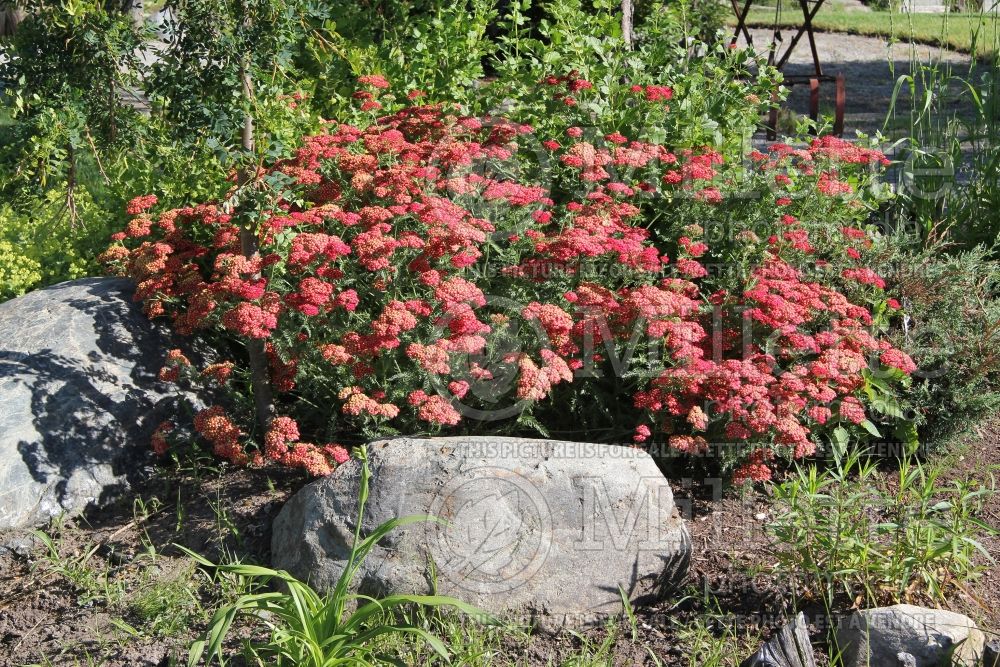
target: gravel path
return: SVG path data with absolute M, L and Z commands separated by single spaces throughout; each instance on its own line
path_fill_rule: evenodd
M 836 33 L 816 33 L 816 43 L 824 73 L 834 75 L 841 73 L 846 77 L 845 137 L 853 137 L 856 131 L 871 133 L 882 128 L 890 103 L 895 83 L 899 76 L 911 73 L 911 60 L 920 63 L 936 63 L 950 67 L 955 74 L 960 76 L 968 72 L 971 61 L 970 56 L 948 51 L 937 47 L 899 43 L 891 45 L 884 39 Z M 784 68 L 785 74 L 808 74 L 813 72 L 811 53 L 804 35 Z M 783 117 L 790 111 L 800 115 L 807 115 L 809 110 L 809 85 L 793 86 L 790 97 L 783 107 Z M 820 90 L 820 113 L 832 116 L 834 112 L 835 88 L 833 83 L 823 83 Z M 766 50 L 771 40 L 771 31 L 764 29 L 750 29 L 754 44 L 760 50 Z M 796 31 L 782 30 L 785 45 L 792 39 Z M 779 131 L 790 132 L 790 120 L 786 119 L 783 125 L 779 120 Z

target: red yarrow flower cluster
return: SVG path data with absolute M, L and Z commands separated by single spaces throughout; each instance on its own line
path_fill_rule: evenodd
M 738 479 L 766 480 L 776 452 L 794 458 L 810 455 L 827 428 L 865 423 L 863 376 L 867 369 L 891 367 L 893 377 L 915 371 L 912 359 L 869 331 L 873 313 L 825 280 L 809 280 L 792 259 L 817 253 L 822 240 L 795 207 L 775 214 L 775 237 L 742 290 L 715 291 L 708 268 L 717 258 L 698 225 L 689 225 L 665 243 L 651 233 L 646 212 L 688 195 L 685 206 L 708 208 L 723 201 L 728 164 L 711 147 L 675 151 L 616 133 L 592 133 L 576 126 L 546 143 L 560 180 L 556 188 L 504 175 L 527 173 L 519 159 L 532 128 L 501 118 L 469 118 L 437 105 L 418 105 L 375 119 L 365 128 L 334 122 L 260 176 L 280 175 L 300 196 L 274 202 L 255 231 L 258 254 L 245 258 L 239 224 L 225 204 L 210 203 L 154 214 L 155 199 L 139 198 L 128 207 L 134 218 L 103 259 L 116 271 L 131 277 L 148 316 L 168 319 L 178 333 L 220 332 L 241 343 L 264 340 L 270 379 L 283 413 L 309 418 L 276 417 L 257 446 L 219 406 L 197 413 L 194 427 L 219 455 L 238 463 L 270 461 L 324 475 L 346 459 L 346 449 L 324 444 L 330 429 L 448 431 L 464 421 L 462 403 L 489 410 L 489 382 L 506 382 L 513 400 L 529 407 L 562 392 L 585 392 L 585 378 L 611 374 L 610 362 L 625 357 L 636 336 L 660 355 L 662 367 L 625 397 L 639 415 L 632 440 L 642 444 L 662 435 L 675 451 L 702 455 L 716 439 L 732 443 L 745 465 L 737 470 Z M 882 163 L 878 155 L 822 138 L 806 149 L 780 145 L 753 158 L 779 188 L 791 188 L 807 167 L 826 193 L 851 198 L 837 164 Z M 232 362 L 219 362 L 200 374 L 215 385 L 241 391 L 248 375 Z M 886 285 L 866 266 L 836 267 L 831 279 L 870 289 Z M 574 74 L 544 81 L 562 100 L 592 93 L 589 82 Z M 374 75 L 359 78 L 362 105 L 388 100 L 388 81 Z M 856 251 L 866 249 L 866 232 L 848 225 L 836 238 Z M 669 86 L 638 86 L 634 93 L 658 105 L 672 98 Z M 174 355 L 164 369 L 163 379 L 176 379 L 187 361 Z M 776 204 L 792 207 L 793 199 L 780 192 Z M 738 237 L 750 246 L 757 240 L 749 230 Z M 164 450 L 165 430 L 155 442 Z

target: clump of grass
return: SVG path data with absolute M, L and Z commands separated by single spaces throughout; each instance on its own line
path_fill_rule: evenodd
M 450 610 L 420 606 L 399 609 L 382 620 L 389 625 L 404 623 L 420 628 L 441 639 L 449 653 L 449 661 L 445 661 L 441 656 L 426 644 L 404 636 L 388 637 L 382 651 L 398 660 L 401 664 L 434 666 L 452 664 L 467 667 L 485 667 L 509 664 L 509 652 L 529 643 L 529 635 L 527 629 L 518 625 L 501 623 L 483 624 Z
M 774 487 L 777 518 L 768 528 L 775 541 L 775 555 L 779 572 L 798 579 L 807 595 L 821 600 L 832 609 L 841 595 L 851 602 L 874 606 L 886 603 L 944 600 L 949 592 L 978 573 L 977 556 L 991 557 L 978 540 L 994 530 L 975 516 L 993 488 L 971 480 L 944 482 L 940 479 L 941 469 L 926 465 L 907 455 L 901 459 L 897 470 L 883 475 L 873 460 L 865 459 L 859 451 L 836 457 L 833 466 L 822 470 L 816 463 L 798 467 L 788 480 Z
M 332 591 L 322 594 L 284 571 L 246 564 L 216 565 L 185 548 L 179 547 L 201 565 L 221 573 L 264 585 L 278 583 L 282 590 L 248 593 L 221 607 L 212 618 L 206 637 L 193 643 L 189 655 L 189 666 L 194 667 L 204 658 L 225 664 L 223 645 L 236 619 L 241 616 L 266 627 L 267 641 L 246 641 L 245 650 L 254 663 L 293 667 L 324 667 L 335 664 L 375 664 L 388 659 L 385 640 L 406 637 L 421 641 L 443 660 L 449 660 L 449 650 L 441 639 L 426 628 L 408 622 L 393 622 L 392 614 L 414 606 L 428 608 L 451 607 L 481 622 L 494 623 L 484 612 L 455 598 L 438 595 L 391 595 L 378 599 L 350 593 L 349 588 L 364 560 L 379 540 L 396 528 L 435 519 L 429 516 L 408 516 L 386 521 L 363 540 L 360 534 L 371 475 L 364 447 L 354 452 L 362 467 L 354 544 L 343 573 Z M 356 603 L 358 607 L 352 612 L 348 610 Z
M 92 560 L 100 545 L 93 546 L 81 555 L 66 554 L 61 542 L 42 531 L 35 531 L 35 535 L 44 545 L 46 552 L 42 565 L 48 573 L 56 574 L 69 582 L 77 596 L 77 605 L 82 606 L 90 606 L 96 603 L 114 605 L 122 601 L 127 596 L 127 587 L 123 580 L 114 576 L 109 567 L 100 567 L 97 560 Z
M 201 619 L 204 614 L 196 593 L 196 587 L 192 585 L 191 569 L 187 569 L 175 577 L 154 580 L 139 590 L 129 598 L 127 606 L 131 616 L 145 635 L 161 637 L 176 637 L 185 633 L 194 621 Z
M 760 633 L 740 628 L 735 619 L 726 619 L 718 615 L 706 613 L 698 616 L 686 624 L 678 625 L 676 632 L 679 642 L 683 646 L 687 664 L 691 667 L 738 667 L 746 657 L 757 649 L 761 638 Z

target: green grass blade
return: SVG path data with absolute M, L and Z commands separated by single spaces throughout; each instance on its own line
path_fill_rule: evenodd
M 489 625 L 499 625 L 500 621 L 479 608 L 450 596 L 434 595 L 416 595 L 400 594 L 389 596 L 361 607 L 352 614 L 344 624 L 345 630 L 355 630 L 375 615 L 396 607 L 410 604 L 431 607 L 453 607 L 482 623 Z

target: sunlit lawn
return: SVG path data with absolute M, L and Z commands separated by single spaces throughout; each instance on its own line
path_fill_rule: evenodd
M 828 2 L 818 13 L 813 21 L 816 28 L 826 31 L 891 38 L 901 41 L 910 41 L 944 46 L 980 57 L 988 57 L 997 53 L 998 35 L 998 19 L 996 14 L 910 14 L 898 12 L 882 11 L 865 12 L 848 10 Z M 750 11 L 748 25 L 752 27 L 772 27 L 775 23 L 775 8 L 771 7 L 755 6 Z M 797 3 L 786 3 L 782 8 L 778 22 L 781 27 L 792 27 L 801 24 L 802 16 Z M 735 27 L 736 18 L 731 16 L 728 23 Z

